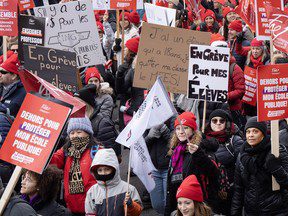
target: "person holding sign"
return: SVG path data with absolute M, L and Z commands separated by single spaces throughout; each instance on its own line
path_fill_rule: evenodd
M 242 146 L 236 163 L 235 179 L 234 184 L 234 193 L 232 201 L 231 215 L 242 215 L 243 206 L 245 215 L 287 215 L 288 209 L 288 193 L 287 189 L 288 185 L 288 154 L 286 148 L 280 145 L 280 154 L 278 158 L 271 154 L 271 145 L 270 138 L 267 134 L 267 126 L 265 122 L 257 122 L 257 118 L 256 116 L 249 119 L 245 127 L 246 140 Z M 280 186 L 280 190 L 276 191 L 272 191 L 272 175 Z

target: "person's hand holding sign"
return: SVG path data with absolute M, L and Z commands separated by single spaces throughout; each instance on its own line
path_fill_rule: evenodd
M 188 150 L 190 153 L 191 154 L 195 153 L 198 149 L 200 147 L 198 145 L 190 143 L 187 143 L 187 146 Z

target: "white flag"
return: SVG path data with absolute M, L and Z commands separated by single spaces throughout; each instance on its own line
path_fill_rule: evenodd
M 142 104 L 132 119 L 124 129 L 119 135 L 115 141 L 129 148 L 133 143 L 137 142 L 146 130 L 163 123 L 175 114 L 176 114 L 176 110 L 170 100 L 166 90 L 159 76 L 156 81 L 151 90 Z
M 152 176 L 152 171 L 156 169 L 153 164 L 150 157 L 145 141 L 143 137 L 140 137 L 140 138 L 137 142 L 132 145 L 130 149 L 131 153 L 131 167 L 133 171 L 143 183 L 149 193 L 155 188 L 155 182 Z

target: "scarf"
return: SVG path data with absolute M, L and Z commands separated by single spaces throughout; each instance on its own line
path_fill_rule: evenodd
M 68 156 L 73 158 L 69 173 L 69 193 L 72 194 L 76 194 L 83 193 L 84 191 L 84 185 L 82 177 L 82 175 L 80 167 L 80 160 L 82 153 L 86 150 L 88 143 L 89 145 L 90 140 L 89 136 L 87 137 L 78 137 L 71 139 L 71 145 L 68 149 Z
M 258 66 L 264 65 L 264 63 L 262 61 L 262 55 L 257 58 L 258 59 L 253 58 L 252 54 L 250 57 L 251 64 L 252 63 L 254 68 L 257 69 Z
M 33 208 L 39 203 L 42 201 L 41 196 L 37 194 L 32 197 L 31 196 L 31 200 L 28 195 L 24 194 L 21 194 L 21 198 L 29 203 L 29 205 L 33 207 Z
M 187 145 L 187 141 L 183 141 L 185 142 L 179 142 L 179 143 L 174 150 L 171 158 L 173 170 L 173 174 L 177 174 L 182 173 L 184 160 L 184 156 L 186 149 Z
M 231 124 L 231 128 L 230 132 L 226 132 L 228 131 L 225 129 L 221 131 L 212 131 L 211 126 L 212 125 L 209 125 L 205 128 L 207 128 L 207 131 L 205 131 L 205 134 L 208 139 L 214 137 L 212 138 L 216 138 L 219 142 L 220 143 L 225 143 L 229 142 L 231 137 L 235 132 L 235 127 L 233 123 Z

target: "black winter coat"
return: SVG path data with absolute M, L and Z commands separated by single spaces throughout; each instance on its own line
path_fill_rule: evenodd
M 29 205 L 29 203 L 22 199 L 18 196 L 13 196 L 9 201 L 9 202 L 3 214 L 3 216 L 37 216 L 37 214 L 35 210 Z

